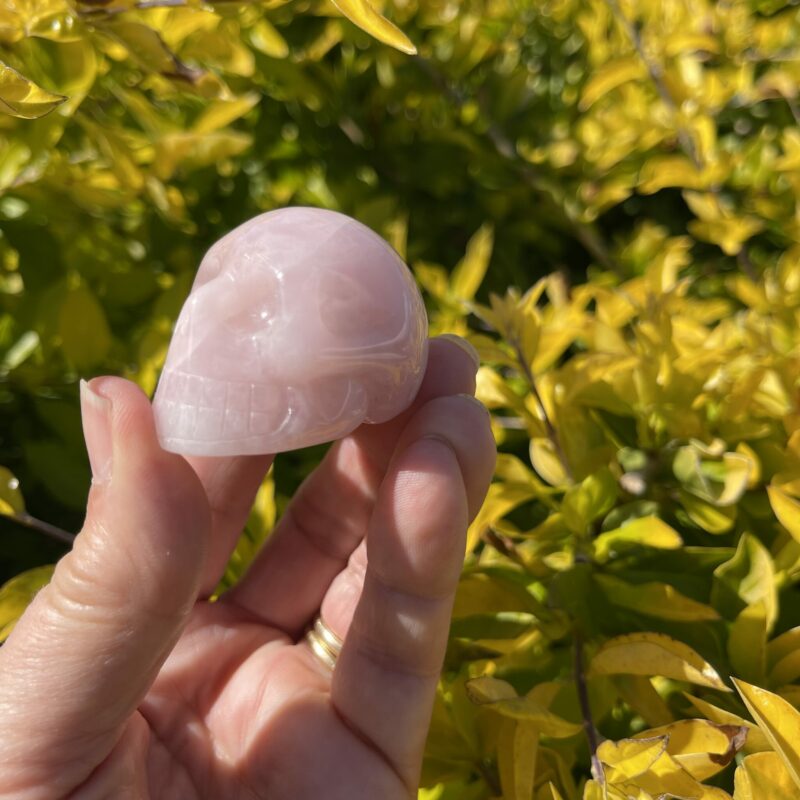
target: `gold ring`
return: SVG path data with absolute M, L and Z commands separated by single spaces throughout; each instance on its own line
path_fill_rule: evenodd
M 319 661 L 332 670 L 335 668 L 336 662 L 343 645 L 343 641 L 325 625 L 320 616 L 318 615 L 305 637 L 312 651 Z

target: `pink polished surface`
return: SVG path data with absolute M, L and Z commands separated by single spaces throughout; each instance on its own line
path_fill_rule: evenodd
M 423 376 L 427 354 L 427 322 L 424 305 L 410 272 L 395 251 L 372 230 L 343 214 L 314 208 L 287 208 L 261 215 L 235 229 L 211 247 L 201 264 L 192 291 L 180 313 L 153 403 L 159 438 L 164 449 L 184 454 L 216 456 L 279 452 L 341 438 L 363 422 L 383 422 L 397 415 L 412 402 Z

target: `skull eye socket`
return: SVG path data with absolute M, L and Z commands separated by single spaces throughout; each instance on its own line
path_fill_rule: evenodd
M 318 291 L 318 304 L 320 317 L 324 326 L 332 335 L 346 339 L 361 338 L 366 334 L 373 336 L 384 329 L 387 333 L 396 329 L 399 305 L 390 287 L 378 285 L 370 271 L 362 269 L 353 274 L 337 270 L 327 271 L 321 276 Z M 378 279 L 386 282 L 387 274 L 379 274 Z

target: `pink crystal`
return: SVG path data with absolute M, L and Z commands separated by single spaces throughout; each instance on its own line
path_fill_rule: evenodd
M 240 226 L 212 246 L 201 263 L 193 288 L 180 314 L 153 403 L 159 439 L 164 449 L 183 454 L 221 456 L 285 451 L 341 438 L 363 422 L 381 423 L 397 415 L 411 403 L 420 385 L 427 357 L 427 322 L 423 302 L 409 270 L 391 247 L 369 228 L 342 214 L 314 208 L 288 208 L 263 214 Z

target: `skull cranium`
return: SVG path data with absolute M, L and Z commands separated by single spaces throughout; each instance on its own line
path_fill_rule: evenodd
M 340 438 L 363 422 L 384 422 L 408 407 L 420 384 L 427 356 L 427 322 L 421 297 L 406 266 L 389 245 L 368 228 L 342 214 L 314 208 L 288 208 L 261 215 L 238 227 L 212 246 L 202 262 L 191 293 L 179 316 L 154 401 L 158 435 L 165 449 L 193 455 L 227 455 L 278 452 Z

